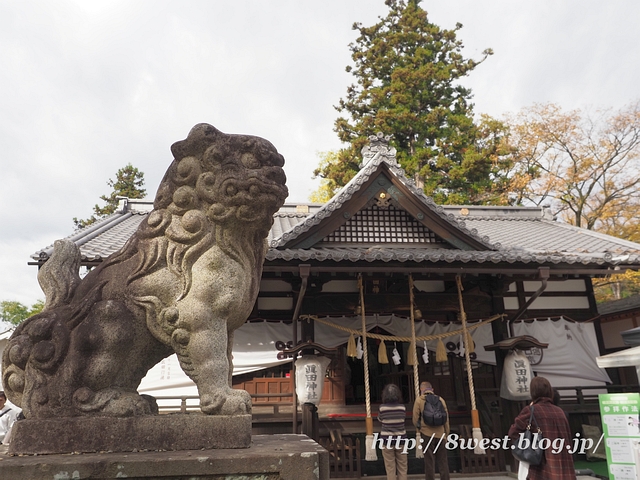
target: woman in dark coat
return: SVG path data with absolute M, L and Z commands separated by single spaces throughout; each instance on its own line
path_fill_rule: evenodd
M 543 437 L 550 440 L 553 445 L 546 449 L 541 464 L 536 466 L 532 465 L 529 466 L 528 480 L 576 480 L 576 475 L 572 456 L 567 449 L 572 446 L 572 439 L 569 424 L 563 410 L 553 404 L 553 390 L 548 380 L 543 377 L 533 377 L 530 387 L 535 422 L 532 426 L 534 433 L 539 427 Z M 529 404 L 519 413 L 509 431 L 512 444 L 517 442 L 519 437 L 527 428 L 531 412 Z

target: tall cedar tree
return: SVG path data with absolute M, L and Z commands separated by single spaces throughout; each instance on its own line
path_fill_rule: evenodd
M 118 204 L 118 197 L 125 197 L 133 199 L 145 198 L 147 191 L 143 188 L 144 184 L 144 173 L 133 166 L 130 163 L 117 171 L 115 181 L 110 178 L 106 184 L 114 190 L 107 196 L 103 195 L 99 198 L 107 204 L 102 207 L 96 204 L 93 209 L 94 213 L 91 217 L 85 220 L 79 220 L 75 217 L 72 219 L 76 228 L 83 228 L 94 223 L 98 220 L 114 213 Z
M 320 193 L 331 193 L 348 182 L 357 173 L 361 148 L 368 142 L 367 137 L 380 131 L 392 135 L 392 143 L 396 148 L 398 161 L 409 175 L 440 203 L 502 204 L 506 201 L 502 191 L 508 187 L 503 171 L 502 138 L 506 132 L 501 123 L 486 117 L 478 125 L 474 124 L 470 90 L 459 85 L 458 81 L 493 53 L 490 49 L 485 50 L 481 61 L 466 59 L 461 55 L 462 42 L 455 38 L 462 25 L 458 23 L 454 30 L 444 30 L 428 21 L 427 13 L 419 5 L 419 0 L 386 0 L 390 10 L 386 18 L 379 17 L 381 21 L 369 28 L 357 22 L 352 27 L 360 33 L 356 41 L 349 45 L 354 63 L 345 69 L 356 77 L 357 83 L 348 87 L 346 98 L 340 100 L 337 110 L 348 114 L 349 118 L 341 117 L 336 120 L 335 129 L 341 141 L 350 145 L 336 152 L 336 158 L 324 158 L 313 174 L 323 179 Z

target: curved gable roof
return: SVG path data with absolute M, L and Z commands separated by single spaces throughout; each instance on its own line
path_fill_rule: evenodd
M 270 246 L 277 249 L 300 248 L 307 249 L 313 247 L 329 234 L 344 224 L 357 213 L 368 206 L 372 200 L 381 194 L 390 196 L 396 205 L 405 210 L 417 221 L 433 232 L 452 247 L 466 251 L 478 250 L 483 251 L 498 250 L 500 245 L 491 243 L 488 236 L 481 237 L 476 229 L 469 229 L 464 222 L 452 214 L 447 214 L 442 206 L 439 206 L 409 179 L 396 161 L 395 150 L 385 145 L 378 145 L 376 151 L 368 158 L 364 151 L 364 165 L 351 181 L 320 209 L 270 242 Z

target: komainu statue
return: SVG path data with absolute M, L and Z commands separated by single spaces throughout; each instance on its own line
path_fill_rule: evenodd
M 153 210 L 119 252 L 113 254 L 81 280 L 78 274 L 81 253 L 71 241 L 56 241 L 53 254 L 40 270 L 38 279 L 46 295 L 45 310 L 22 323 L 13 334 L 3 356 L 3 383 L 8 398 L 23 409 L 27 419 L 90 415 L 124 417 L 158 412 L 154 398 L 137 394 L 137 387 L 147 371 L 162 359 L 175 352 L 184 371 L 197 384 L 202 412 L 209 414 L 234 415 L 251 413 L 251 399 L 247 392 L 230 388 L 232 333 L 246 321 L 257 297 L 266 247 L 266 237 L 272 225 L 274 212 L 282 205 L 288 193 L 285 184 L 284 159 L 268 141 L 257 137 L 225 134 L 206 124 L 195 125 L 186 139 L 171 146 L 174 159 L 157 192 Z

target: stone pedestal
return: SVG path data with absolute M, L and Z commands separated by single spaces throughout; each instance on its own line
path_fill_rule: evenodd
M 228 448 L 248 448 L 251 442 L 251 415 L 227 416 L 213 416 L 201 414 L 179 414 L 175 415 L 156 415 L 122 418 L 98 417 L 76 417 L 45 419 L 25 419 L 15 423 L 9 450 L 9 454 L 43 454 L 109 452 L 165 451 Z
M 125 478 L 140 480 L 174 480 L 181 479 L 216 480 L 231 479 L 254 480 L 324 480 L 329 478 L 329 453 L 306 435 L 261 435 L 252 437 L 251 447 L 244 449 L 193 450 L 164 452 L 109 453 L 91 453 L 72 455 L 11 456 L 0 453 L 0 478 L 13 480 L 92 479 L 107 480 Z

